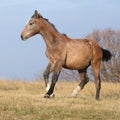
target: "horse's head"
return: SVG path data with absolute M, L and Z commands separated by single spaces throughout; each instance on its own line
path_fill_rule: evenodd
M 25 27 L 21 33 L 21 39 L 24 40 L 29 38 L 34 35 L 39 33 L 40 31 L 40 25 L 39 18 L 41 17 L 39 13 L 38 13 L 36 9 L 35 12 L 33 15 L 27 23 Z

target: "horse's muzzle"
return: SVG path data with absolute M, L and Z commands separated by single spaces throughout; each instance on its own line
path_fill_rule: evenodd
M 21 35 L 21 39 L 24 40 L 22 33 Z

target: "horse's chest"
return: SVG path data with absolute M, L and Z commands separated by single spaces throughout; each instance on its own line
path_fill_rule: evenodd
M 53 63 L 59 58 L 59 52 L 56 51 L 58 50 L 52 50 L 54 49 L 50 50 L 47 50 L 46 53 L 47 58 Z

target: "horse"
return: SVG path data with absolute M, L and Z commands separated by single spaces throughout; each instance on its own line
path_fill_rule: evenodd
M 47 90 L 46 95 L 45 93 L 44 98 L 50 98 L 53 94 L 54 96 L 54 89 L 62 68 L 64 68 L 72 70 L 77 70 L 80 75 L 81 80 L 78 86 L 74 89 L 72 93 L 72 97 L 76 97 L 78 94 L 80 90 L 82 90 L 89 80 L 87 74 L 87 69 L 90 65 L 91 66 L 93 71 L 95 80 L 94 81 L 96 90 L 96 94 L 95 98 L 98 100 L 100 97 L 101 82 L 100 75 L 100 67 L 101 61 L 106 61 L 110 60 L 112 55 L 111 55 L 110 51 L 107 50 L 100 47 L 95 40 L 89 39 L 72 39 L 70 38 L 66 35 L 59 32 L 52 23 L 50 23 L 48 19 L 44 18 L 36 9 L 34 13 L 32 16 L 21 33 L 21 39 L 24 41 L 29 38 L 37 34 L 40 34 L 43 38 L 44 41 L 46 45 L 46 55 L 49 61 L 48 65 L 43 74 L 44 79 L 46 88 Z M 49 82 L 49 75 L 53 72 L 52 76 L 51 85 Z

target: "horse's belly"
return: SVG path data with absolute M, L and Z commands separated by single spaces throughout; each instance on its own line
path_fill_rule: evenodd
M 86 60 L 71 60 L 67 61 L 65 65 L 64 66 L 65 68 L 74 70 L 78 69 L 76 70 L 81 69 L 83 69 L 87 67 L 90 63 L 90 59 Z
M 92 54 L 88 52 L 87 54 L 85 53 L 81 55 L 82 54 L 72 54 L 71 56 L 71 54 L 67 56 L 65 65 L 64 66 L 65 68 L 74 70 L 79 69 L 83 69 L 87 67 L 90 63 L 91 62 Z
M 90 44 L 86 43 L 88 42 L 82 41 L 72 41 L 68 46 L 66 58 L 66 61 L 64 67 L 70 69 L 74 69 L 72 70 L 77 69 L 83 69 L 87 67 L 89 65 L 92 58 L 92 50 Z

